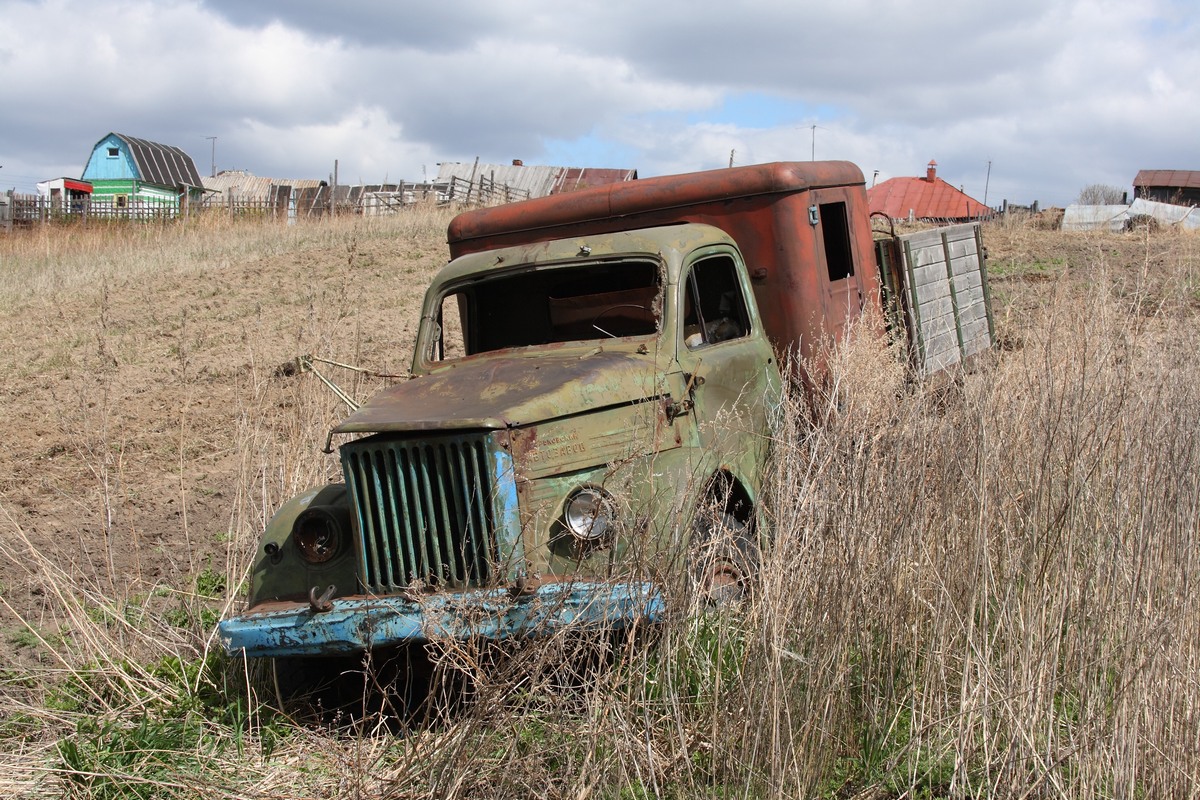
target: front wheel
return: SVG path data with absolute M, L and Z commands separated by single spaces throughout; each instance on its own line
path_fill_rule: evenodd
M 703 607 L 718 608 L 731 606 L 743 601 L 749 597 L 759 564 L 759 548 L 752 538 L 749 525 L 726 511 L 715 509 L 702 509 L 694 521 L 690 552 L 692 593 L 696 602 Z

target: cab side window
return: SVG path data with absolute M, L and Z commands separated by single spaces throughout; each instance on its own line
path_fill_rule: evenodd
M 750 333 L 749 317 L 733 257 L 726 255 L 719 255 L 703 259 L 695 263 L 689 271 L 685 287 L 684 318 L 684 342 L 689 349 L 700 347 L 746 336 Z

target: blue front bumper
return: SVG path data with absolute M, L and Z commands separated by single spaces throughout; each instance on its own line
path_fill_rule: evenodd
M 220 622 L 220 638 L 230 654 L 244 652 L 249 657 L 346 654 L 401 644 L 449 638 L 454 639 L 485 638 L 495 640 L 547 635 L 568 626 L 605 626 L 619 629 L 637 621 L 658 621 L 665 611 L 662 595 L 652 583 L 567 582 L 542 584 L 532 593 L 515 597 L 505 588 L 469 590 L 464 592 L 431 594 L 415 601 L 398 596 L 340 598 L 332 601 L 332 610 L 314 613 L 307 603 L 272 604 L 267 610 L 249 611 Z

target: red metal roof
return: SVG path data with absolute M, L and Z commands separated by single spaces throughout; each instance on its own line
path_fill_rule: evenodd
M 89 194 L 93 192 L 93 185 L 89 182 L 65 178 L 63 178 L 64 188 L 75 191 L 87 193 Z
M 1176 189 L 1200 189 L 1200 171 L 1174 170 L 1140 170 L 1134 180 L 1133 185 L 1137 187 L 1158 187 Z
M 931 161 L 926 177 L 902 177 L 889 179 L 869 189 L 867 193 L 870 211 L 886 213 L 891 219 L 907 219 L 911 216 L 916 219 L 966 220 L 989 216 L 992 210 L 936 176 L 936 163 Z

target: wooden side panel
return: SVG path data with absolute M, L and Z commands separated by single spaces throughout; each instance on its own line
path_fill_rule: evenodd
M 918 372 L 927 375 L 962 364 L 968 359 L 992 347 L 995 339 L 985 263 L 981 249 L 980 228 L 977 223 L 969 223 L 899 236 L 909 303 L 909 323 L 912 330 Z

